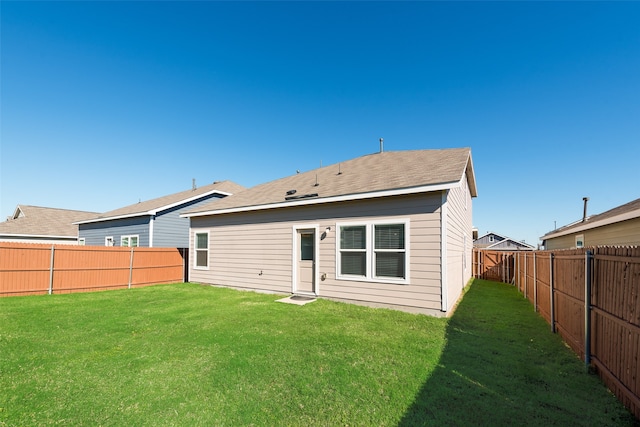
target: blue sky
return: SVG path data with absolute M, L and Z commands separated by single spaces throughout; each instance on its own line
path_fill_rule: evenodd
M 474 200 L 474 224 L 482 234 L 491 231 L 534 244 L 546 232 L 582 217 L 582 196 L 590 196 L 589 213 L 598 213 L 640 197 L 640 2 L 55 2 L 0 2 L 0 120 L 0 215 L 9 216 L 19 203 L 100 212 L 191 188 L 192 177 L 200 184 L 227 179 L 248 186 L 375 152 L 383 136 L 386 150 L 471 147 L 480 197 Z

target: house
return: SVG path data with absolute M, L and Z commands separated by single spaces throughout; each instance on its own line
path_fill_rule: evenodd
M 237 288 L 332 299 L 442 316 L 449 314 L 471 276 L 472 197 L 477 197 L 476 184 L 470 148 L 380 152 L 262 184 L 214 203 L 203 205 L 182 215 L 191 219 L 190 242 L 190 281 Z
M 488 233 L 475 239 L 473 243 L 473 246 L 478 249 L 499 250 L 511 251 L 524 250 L 536 250 L 534 246 L 528 244 L 523 241 L 517 241 L 508 237 L 503 236 L 492 232 Z
M 79 237 L 85 241 L 86 245 L 103 246 L 127 246 L 188 248 L 189 239 L 189 220 L 179 217 L 181 213 L 207 203 L 231 195 L 245 188 L 230 181 L 221 181 L 208 185 L 150 200 L 141 202 L 110 211 L 93 217 L 76 222 L 79 228 Z
M 640 198 L 597 215 L 586 216 L 586 197 L 583 219 L 549 232 L 540 238 L 543 242 L 544 247 L 548 250 L 580 248 L 590 246 L 629 246 L 640 245 Z
M 488 233 L 480 237 L 475 238 L 473 242 L 473 246 L 478 249 L 482 249 L 495 244 L 508 238 L 493 232 L 488 232 Z
M 74 222 L 96 215 L 95 211 L 91 212 L 25 205 L 17 205 L 13 215 L 0 224 L 0 241 L 13 242 L 64 244 L 83 244 L 83 241 L 78 239 L 78 226 Z

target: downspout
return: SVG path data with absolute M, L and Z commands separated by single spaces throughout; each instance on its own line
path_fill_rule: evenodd
M 149 226 L 149 247 L 153 247 L 154 226 L 155 215 L 151 215 L 150 217 Z
M 441 259 L 440 263 L 441 275 L 441 311 L 446 313 L 448 309 L 448 289 L 447 282 L 448 284 L 447 261 L 447 227 L 448 207 L 447 202 L 448 190 L 446 190 L 441 193 L 441 230 L 440 234 L 441 238 Z

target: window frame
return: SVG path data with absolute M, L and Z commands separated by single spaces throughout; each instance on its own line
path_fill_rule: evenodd
M 115 246 L 115 240 L 113 236 L 105 236 L 105 246 L 107 247 L 111 247 Z M 111 244 L 108 243 L 111 242 Z
M 139 235 L 135 234 L 131 235 L 121 235 L 120 238 L 120 247 L 138 247 L 140 246 L 140 242 Z M 134 245 L 131 244 L 131 241 L 134 237 L 136 240 L 136 244 Z M 127 239 L 127 244 L 125 245 L 123 244 L 125 239 Z
M 81 246 L 85 246 L 86 244 L 86 238 L 78 238 L 78 245 Z
M 580 234 L 575 236 L 575 245 L 577 249 L 579 249 L 584 248 L 585 244 L 584 243 L 584 234 Z M 578 243 L 581 243 L 579 246 Z
M 210 262 L 209 260 L 210 252 L 210 235 L 209 231 L 194 231 L 193 238 L 194 257 L 193 266 L 194 270 L 209 270 L 209 266 Z M 198 265 L 198 251 L 206 251 L 206 265 Z M 198 248 L 198 235 L 205 235 L 207 236 L 206 240 L 207 244 L 206 248 Z
M 336 256 L 336 280 L 340 280 L 370 282 L 390 284 L 410 284 L 410 218 L 391 218 L 382 220 L 372 220 L 341 222 L 336 223 Z M 353 252 L 353 250 L 340 248 L 342 227 L 351 227 L 353 226 L 365 226 L 365 275 L 350 275 L 341 273 L 341 255 L 343 251 Z M 375 249 L 375 225 L 404 225 L 404 249 L 399 250 L 379 249 Z M 376 252 L 381 252 L 404 253 L 404 278 L 396 278 L 376 275 Z

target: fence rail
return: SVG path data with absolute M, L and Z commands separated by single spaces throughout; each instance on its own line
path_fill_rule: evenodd
M 128 288 L 184 281 L 185 261 L 186 250 L 173 248 L 135 248 L 12 243 L 0 242 L 0 296 L 65 293 Z
M 594 367 L 605 384 L 636 416 L 640 419 L 640 247 L 597 247 L 572 250 L 504 252 L 474 249 L 474 277 L 514 284 L 523 295 L 531 301 L 535 309 L 577 354 L 584 360 L 586 365 Z

